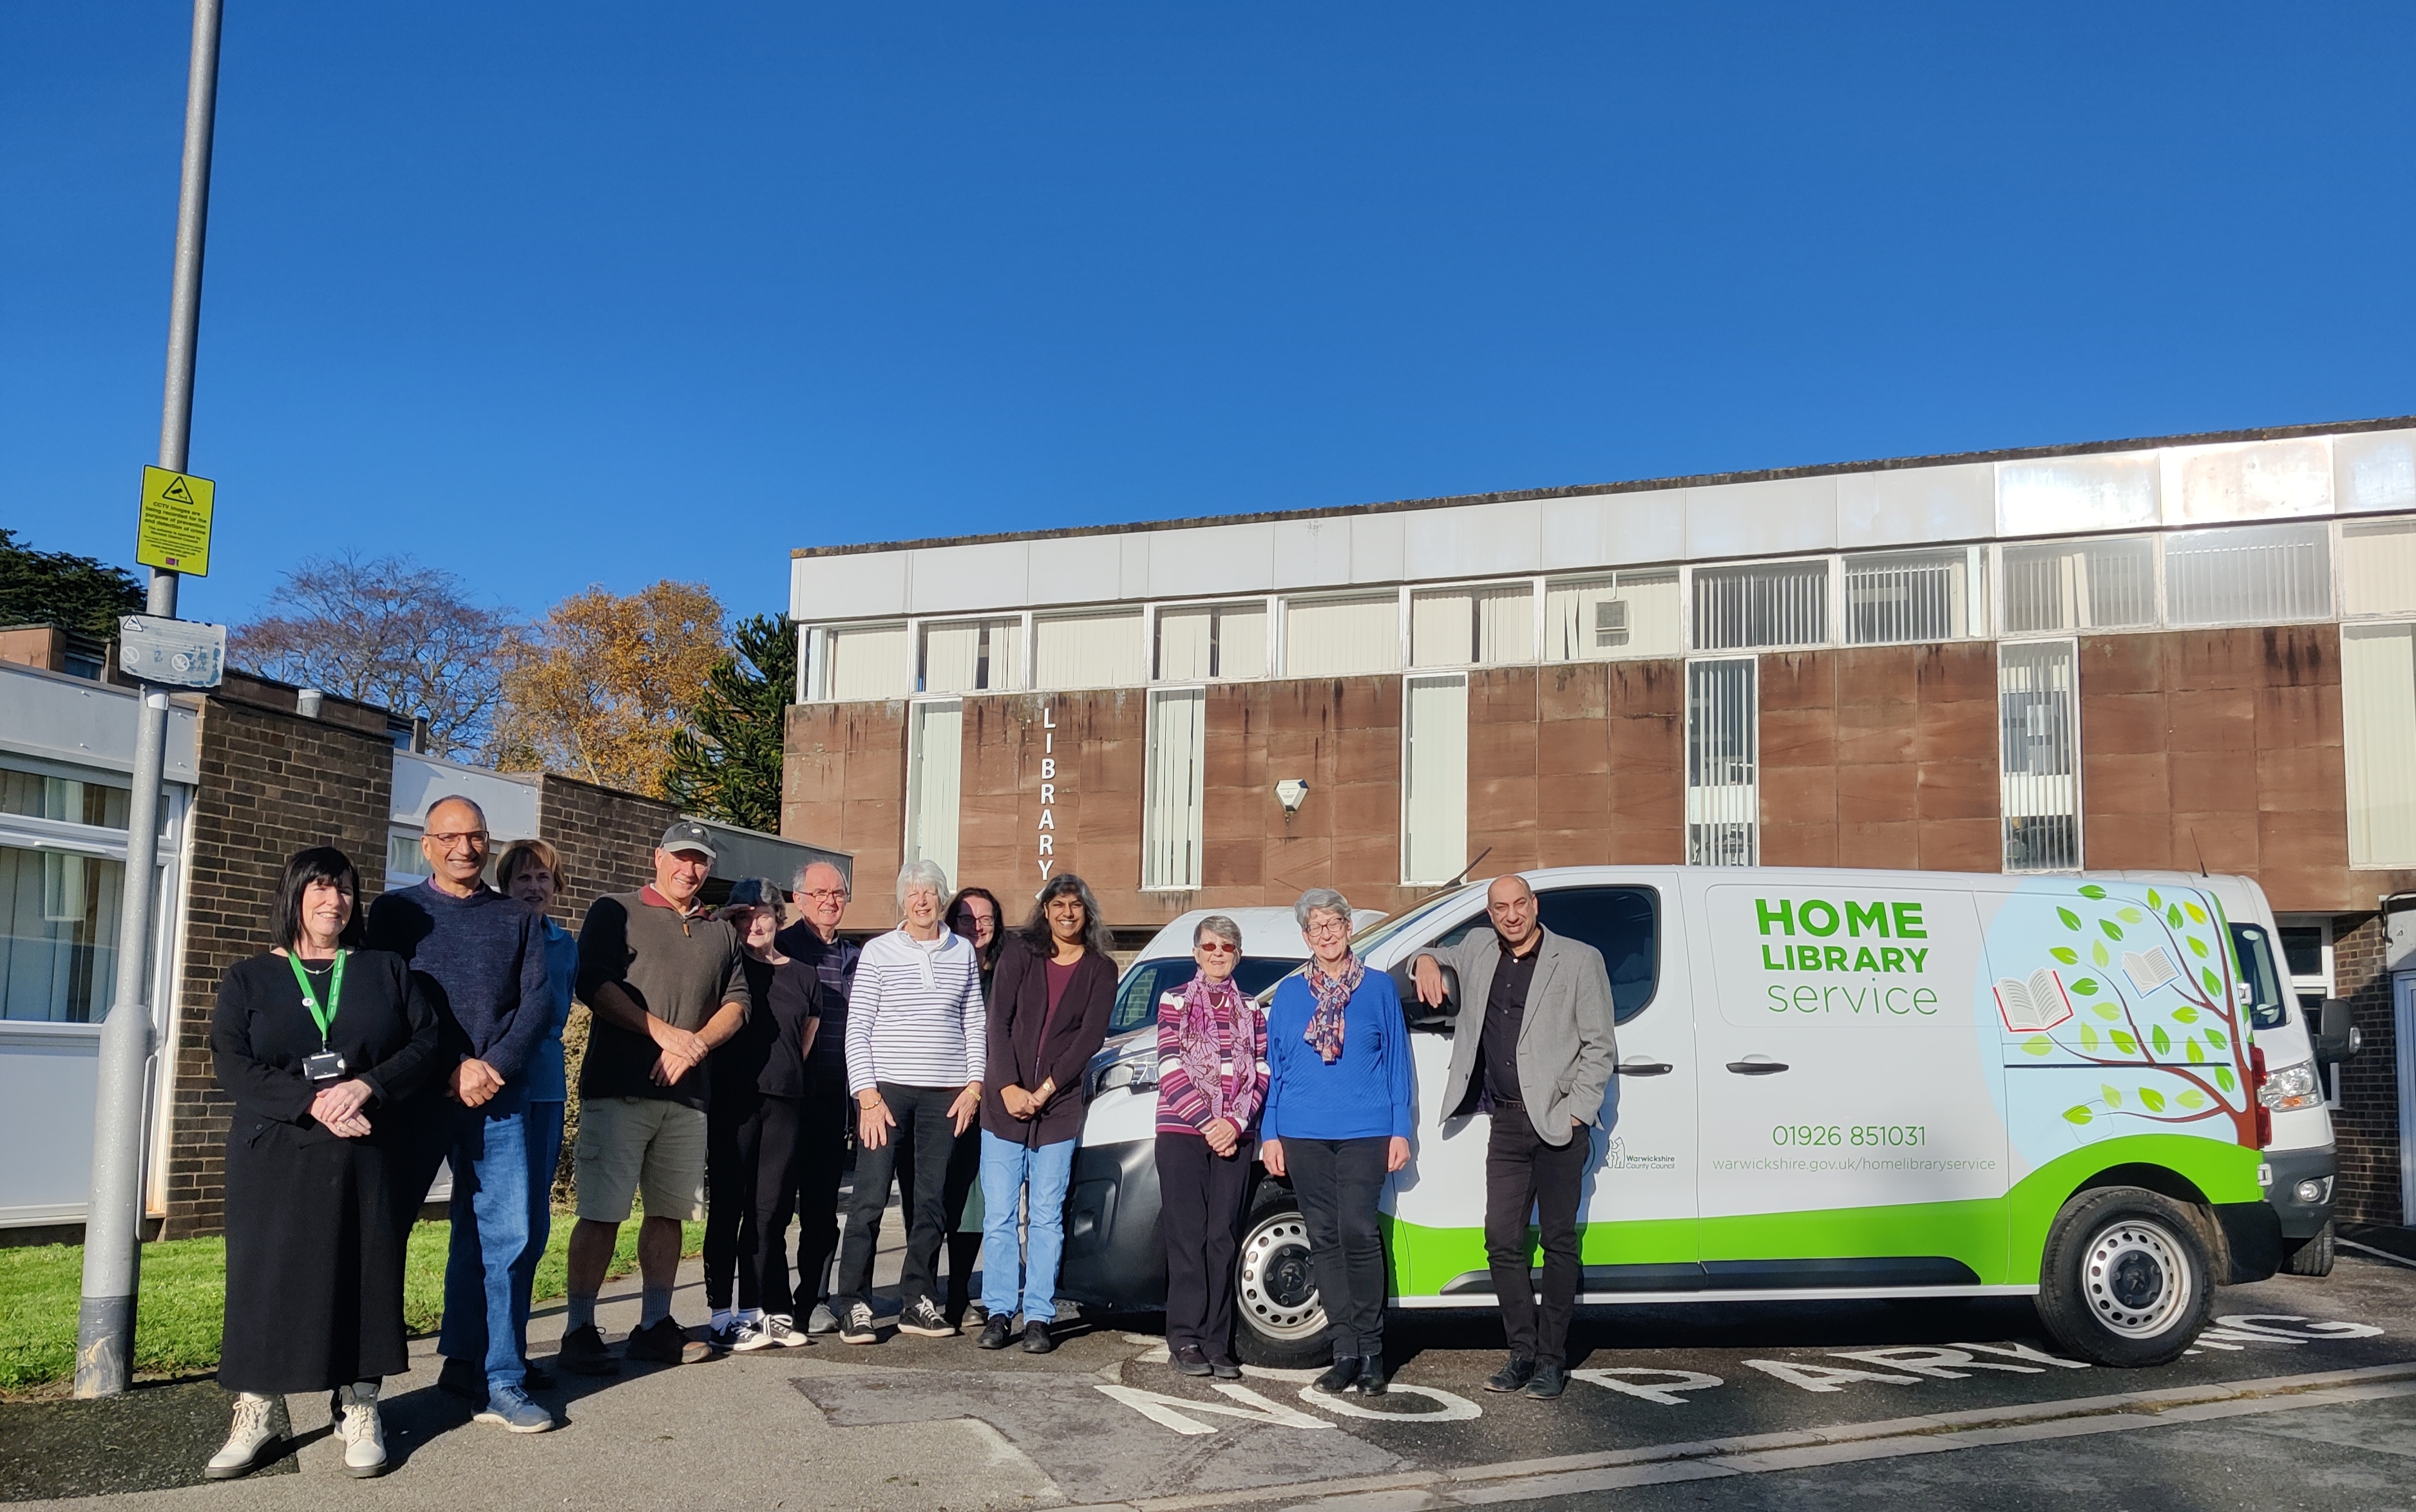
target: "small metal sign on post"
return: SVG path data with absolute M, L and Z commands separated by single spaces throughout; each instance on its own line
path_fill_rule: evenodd
M 131 613 L 120 619 L 119 659 L 123 672 L 146 684 L 191 688 L 213 688 L 222 682 L 227 631 L 222 626 Z

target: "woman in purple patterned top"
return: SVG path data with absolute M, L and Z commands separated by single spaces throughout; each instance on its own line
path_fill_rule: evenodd
M 1232 980 L 1242 948 L 1239 927 L 1229 917 L 1211 915 L 1195 929 L 1196 976 L 1161 996 L 1158 1008 L 1158 1066 L 1155 1157 L 1162 1200 L 1161 1232 L 1167 1244 L 1167 1339 L 1174 1369 L 1185 1375 L 1238 1379 L 1242 1372 L 1231 1355 L 1232 1275 L 1242 1211 L 1256 1146 L 1253 1130 L 1268 1082 L 1264 1014 Z

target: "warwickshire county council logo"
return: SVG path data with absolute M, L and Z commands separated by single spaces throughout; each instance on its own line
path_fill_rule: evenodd
M 1626 1149 L 1623 1136 L 1611 1138 L 1608 1143 L 1605 1163 L 1606 1169 L 1671 1169 L 1677 1165 L 1676 1157 L 1666 1155 L 1630 1154 Z

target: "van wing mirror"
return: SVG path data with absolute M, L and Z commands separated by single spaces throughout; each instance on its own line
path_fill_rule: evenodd
M 1459 1008 L 1460 989 L 1455 967 L 1437 961 L 1445 988 L 1445 1001 L 1440 1007 L 1430 1007 L 1419 1000 L 1412 969 L 1417 957 L 1413 954 L 1410 960 L 1394 967 L 1388 974 L 1393 980 L 1410 1029 L 1440 1033 L 1450 1033 Z
M 2362 1036 L 2352 1022 L 2349 1003 L 2336 998 L 2325 998 L 2319 1004 L 2312 1028 L 2311 1038 L 2315 1059 L 2320 1065 L 2337 1064 L 2353 1058 L 2361 1048 Z

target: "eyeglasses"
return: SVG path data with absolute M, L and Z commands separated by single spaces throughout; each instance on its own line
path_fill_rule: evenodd
M 1200 951 L 1208 954 L 1226 955 L 1238 954 L 1238 945 L 1218 939 L 1202 940 L 1195 948 Z
M 800 896 L 807 899 L 818 900 L 835 900 L 843 902 L 849 900 L 851 893 L 846 889 L 825 889 L 806 890 Z
M 465 847 L 472 851 L 484 851 L 490 843 L 489 832 L 477 830 L 461 832 L 426 834 L 423 838 L 441 851 L 449 852 Z
M 1339 933 L 1348 934 L 1349 927 L 1347 921 L 1330 915 L 1320 919 L 1312 919 L 1303 932 L 1314 936 L 1322 936 Z

